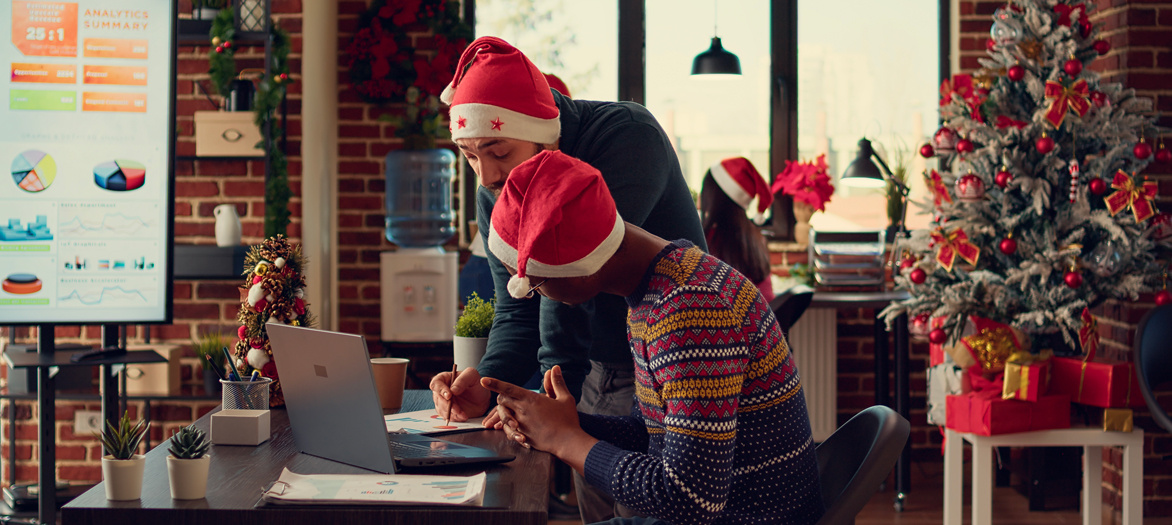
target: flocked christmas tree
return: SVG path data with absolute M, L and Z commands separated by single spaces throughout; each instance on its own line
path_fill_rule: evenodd
M 939 158 L 939 169 L 924 175 L 933 198 L 920 206 L 935 217 L 929 229 L 916 231 L 896 248 L 902 258 L 894 281 L 913 296 L 884 310 L 889 323 L 904 311 L 934 343 L 959 339 L 969 316 L 991 319 L 1021 330 L 1033 338 L 1032 351 L 1063 346 L 1075 348 L 1083 310 L 1110 298 L 1131 300 L 1161 287 L 1164 264 L 1156 258 L 1172 232 L 1167 216 L 1155 210 L 1156 184 L 1143 178 L 1142 169 L 1154 159 L 1172 161 L 1169 150 L 1153 151 L 1150 140 L 1158 137 L 1150 101 L 1115 83 L 1104 83 L 1085 66 L 1110 51 L 1087 17 L 1094 4 L 1051 0 L 1015 0 L 996 11 L 987 56 L 973 75 L 958 75 L 942 86 L 941 115 L 944 125 L 920 153 Z M 927 331 L 928 317 L 943 320 Z

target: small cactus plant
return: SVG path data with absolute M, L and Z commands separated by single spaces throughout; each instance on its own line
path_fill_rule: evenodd
M 170 440 L 170 445 L 168 450 L 172 456 L 178 459 L 200 459 L 206 454 L 211 444 L 205 432 L 197 428 L 193 425 L 189 425 L 178 429 L 172 436 Z
M 144 420 L 139 420 L 137 424 L 132 427 L 130 422 L 129 411 L 123 414 L 117 427 L 107 421 L 107 427 L 98 437 L 103 446 L 109 455 L 118 460 L 129 460 L 134 456 L 142 439 L 149 428 L 149 424 Z

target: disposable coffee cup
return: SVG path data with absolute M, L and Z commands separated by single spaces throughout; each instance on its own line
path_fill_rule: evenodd
M 398 409 L 402 407 L 406 373 L 409 360 L 404 358 L 372 358 L 371 363 L 373 374 L 381 405 L 383 409 Z

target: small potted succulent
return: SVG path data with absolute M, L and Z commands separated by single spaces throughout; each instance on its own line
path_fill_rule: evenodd
M 191 425 L 179 429 L 170 437 L 169 455 L 167 459 L 168 475 L 172 499 L 181 500 L 201 499 L 205 497 L 211 456 L 207 454 L 211 444 L 205 432 Z
M 495 310 L 495 298 L 485 302 L 474 291 L 469 297 L 461 314 L 455 326 L 455 336 L 453 340 L 454 362 L 459 370 L 477 366 L 485 353 L 489 332 L 492 326 Z
M 144 454 L 137 454 L 137 449 L 149 426 L 143 419 L 132 426 L 127 410 L 116 427 L 108 421 L 106 428 L 98 437 L 107 454 L 101 459 L 101 463 L 106 496 L 108 500 L 115 501 L 137 500 L 141 497 L 145 460 Z

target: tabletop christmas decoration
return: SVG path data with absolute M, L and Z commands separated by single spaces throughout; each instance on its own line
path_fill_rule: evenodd
M 232 357 L 241 377 L 250 377 L 254 370 L 273 380 L 269 398 L 271 407 L 284 406 L 284 401 L 270 343 L 265 328 L 266 323 L 273 322 L 297 326 L 311 327 L 315 320 L 309 312 L 304 290 L 305 286 L 304 270 L 308 262 L 299 245 L 293 245 L 283 236 L 277 235 L 251 248 L 245 259 L 244 270 L 245 283 L 241 287 L 243 299 L 237 318 L 241 324 Z
M 776 176 L 772 184 L 771 191 L 775 194 L 780 191 L 793 197 L 795 202 L 802 202 L 807 204 L 817 211 L 825 211 L 825 205 L 830 199 L 835 189 L 831 183 L 824 154 L 818 156 L 815 161 L 786 161 L 786 168 Z
M 1078 353 L 1082 313 L 1108 299 L 1137 300 L 1140 294 L 1160 290 L 1163 268 L 1157 253 L 1170 246 L 1167 222 L 1156 207 L 1157 184 L 1143 179 L 1142 171 L 1155 157 L 1151 143 L 1163 130 L 1155 126 L 1152 103 L 1119 84 L 1105 82 L 1087 65 L 1111 50 L 1088 18 L 1096 6 L 1077 0 L 1012 0 L 996 12 L 991 44 L 979 70 L 969 75 L 955 75 L 941 86 L 940 117 L 954 134 L 967 142 L 963 148 L 936 148 L 937 168 L 924 175 L 931 198 L 916 205 L 933 216 L 933 222 L 900 245 L 917 259 L 936 263 L 896 271 L 895 285 L 910 292 L 911 298 L 891 305 L 881 313 L 891 324 L 904 312 L 912 318 L 928 313 L 933 323 L 928 336 L 954 346 L 963 337 L 968 319 L 975 317 L 1002 323 L 1026 334 L 1022 347 L 1035 354 L 1051 348 L 1057 355 Z

